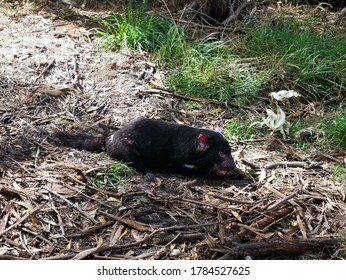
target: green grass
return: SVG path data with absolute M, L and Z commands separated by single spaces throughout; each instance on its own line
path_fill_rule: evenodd
M 302 118 L 304 119 L 299 119 L 292 123 L 289 128 L 289 133 L 288 137 L 293 139 L 298 131 L 311 127 L 315 130 L 321 130 L 321 118 Z
M 257 93 L 262 90 L 265 83 L 268 77 L 267 71 L 257 71 L 243 59 L 236 55 L 233 50 L 229 47 L 228 42 L 201 40 L 190 44 L 185 52 L 185 55 L 179 66 L 171 69 L 166 79 L 166 84 L 169 88 L 199 97 L 207 97 L 224 102 L 230 99 L 230 96 L 237 95 L 236 101 L 243 103 L 251 103 L 255 98 Z
M 196 96 L 209 98 L 221 101 L 231 100 L 244 104 L 252 104 L 260 94 L 266 96 L 269 92 L 284 89 L 297 90 L 307 100 L 320 100 L 325 97 L 334 96 L 339 92 L 345 90 L 346 48 L 346 41 L 343 34 L 336 35 L 331 32 L 320 33 L 313 27 L 314 19 L 309 19 L 302 23 L 293 19 L 289 20 L 265 21 L 260 24 L 248 29 L 246 35 L 237 38 L 228 40 L 199 38 L 193 40 L 186 30 L 179 28 L 171 21 L 145 13 L 145 4 L 132 10 L 129 5 L 125 10 L 123 15 L 114 14 L 101 21 L 103 28 L 96 31 L 102 38 L 102 44 L 109 49 L 127 48 L 149 52 L 155 62 L 164 67 L 169 69 L 165 83 L 170 89 Z
M 258 26 L 241 39 L 242 43 L 237 46 L 238 49 L 237 54 L 243 58 L 253 58 L 253 62 L 258 71 L 266 71 L 270 74 L 267 85 L 277 89 L 292 89 L 297 91 L 303 95 L 307 100 L 319 100 L 329 95 L 336 95 L 337 91 L 345 90 L 346 48 L 346 41 L 343 34 L 336 35 L 331 32 L 325 32 L 321 34 L 307 21 L 304 25 L 293 19 L 289 21 L 280 20 L 274 24 L 268 22 L 264 22 Z
M 325 116 L 322 117 L 306 118 L 299 120 L 292 124 L 290 128 L 289 138 L 293 139 L 297 131 L 311 127 L 317 132 L 320 132 L 319 135 L 314 136 L 305 140 L 300 138 L 298 142 L 298 147 L 305 147 L 309 145 L 309 144 L 313 145 L 318 144 L 320 149 L 328 152 L 331 150 L 340 150 L 346 148 L 346 109 L 331 107 L 327 110 L 332 110 L 332 113 L 328 112 Z M 330 109 L 334 108 L 334 110 Z
M 31 9 L 36 9 L 38 7 L 38 3 L 36 1 L 26 0 L 22 0 L 22 5 L 27 7 Z
M 102 20 L 100 22 L 102 29 L 97 29 L 96 33 L 102 37 L 101 44 L 104 47 L 110 49 L 120 49 L 124 48 L 153 53 L 157 53 L 166 41 L 169 34 L 174 26 L 171 22 L 145 13 L 145 3 L 134 10 L 130 5 L 125 8 L 123 15 L 113 14 Z
M 125 164 L 120 162 L 116 162 L 110 166 L 108 170 L 104 173 L 100 173 L 95 176 L 93 180 L 94 185 L 101 188 L 108 190 L 116 190 L 121 184 L 126 183 L 126 179 L 127 179 L 134 174 L 134 172 L 132 168 Z
M 341 149 L 346 148 L 346 111 L 345 109 L 341 111 L 336 111 L 332 116 L 323 120 L 322 120 L 321 124 L 325 134 L 326 144 L 327 145 L 334 148 L 339 149 Z
M 255 135 L 257 138 L 261 130 L 254 127 L 250 127 L 250 123 L 247 121 L 245 121 L 233 119 L 233 120 L 229 121 L 226 123 L 226 127 L 224 133 L 227 139 L 229 139 L 233 141 L 244 140 L 252 139 Z
M 126 8 L 123 15 L 114 14 L 100 21 L 102 28 L 95 31 L 101 38 L 101 45 L 107 49 L 116 49 L 127 48 L 144 51 L 151 53 L 153 58 L 158 64 L 171 70 L 166 79 L 166 85 L 172 89 L 196 96 L 207 97 L 223 101 L 229 99 L 229 95 L 240 92 L 247 95 L 245 100 L 251 99 L 261 86 L 262 82 L 266 77 L 265 72 L 257 73 L 250 68 L 237 65 L 238 57 L 231 54 L 225 42 L 216 40 L 192 40 L 188 33 L 182 28 L 178 28 L 175 24 L 170 21 L 151 15 L 144 13 L 145 5 L 135 10 L 131 8 Z
M 345 182 L 346 178 L 346 168 L 339 166 L 333 166 L 335 167 L 331 167 L 331 169 L 333 172 L 333 178 L 335 181 L 344 182 Z
M 346 42 L 342 34 L 338 36 L 328 32 L 320 34 L 307 23 L 305 27 L 293 19 L 289 21 L 280 21 L 274 25 L 269 22 L 265 22 L 261 25 L 249 30 L 247 34 L 237 40 L 225 42 L 200 40 L 185 51 L 185 57 L 180 66 L 172 70 L 165 81 L 170 88 L 197 96 L 207 97 L 221 101 L 225 101 L 236 95 L 235 101 L 244 104 L 252 104 L 258 95 L 266 95 L 273 90 L 290 89 L 295 90 L 302 94 L 306 101 L 319 100 L 327 96 L 336 96 L 338 92 L 345 90 L 346 48 Z

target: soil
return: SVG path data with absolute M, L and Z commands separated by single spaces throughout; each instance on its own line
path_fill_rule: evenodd
M 136 173 L 123 179 L 110 191 L 97 186 L 94 179 L 101 174 L 105 174 L 114 161 L 104 153 L 94 153 L 63 147 L 53 135 L 59 129 L 75 132 L 101 133 L 100 123 L 118 127 L 139 116 L 179 121 L 191 125 L 209 127 L 222 126 L 238 113 L 206 102 L 187 102 L 179 98 L 145 90 L 160 83 L 165 74 L 151 62 L 146 54 L 129 51 L 115 52 L 101 50 L 92 29 L 98 25 L 86 19 L 85 15 L 106 13 L 108 11 L 76 10 L 61 2 L 43 1 L 39 7 L 23 7 L 12 1 L 2 1 L 0 11 L 0 235 L 0 258 L 19 259 L 197 259 L 242 258 L 247 254 L 232 250 L 238 244 L 250 244 L 259 240 L 269 242 L 302 241 L 337 240 L 346 234 L 345 184 L 334 180 L 330 167 L 344 160 L 344 155 L 318 155 L 318 150 L 303 150 L 277 140 L 242 141 L 231 143 L 239 169 L 251 174 L 251 180 L 229 178 L 222 180 L 203 179 L 164 174 L 158 174 L 156 183 L 149 183 Z M 321 246 L 317 251 L 309 248 L 298 251 L 275 252 L 252 254 L 252 258 L 336 258 L 345 257 L 344 245 L 340 244 L 325 252 Z M 69 11 L 62 20 L 60 14 L 62 9 Z M 112 185 L 108 177 L 103 176 L 105 185 Z M 286 165 L 298 161 L 306 165 Z M 265 165 L 271 162 L 280 163 L 274 166 Z M 319 161 L 315 166 L 310 163 Z

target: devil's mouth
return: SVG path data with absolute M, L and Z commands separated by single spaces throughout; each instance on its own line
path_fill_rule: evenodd
M 214 164 L 212 168 L 213 173 L 214 173 L 219 176 L 226 176 L 230 175 L 231 171 L 231 169 L 229 168 L 225 168 L 218 166 L 220 165 Z

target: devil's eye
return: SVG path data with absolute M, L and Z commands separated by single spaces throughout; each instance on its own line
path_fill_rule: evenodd
M 225 155 L 225 153 L 221 151 L 220 150 L 219 155 L 220 157 L 224 157 Z

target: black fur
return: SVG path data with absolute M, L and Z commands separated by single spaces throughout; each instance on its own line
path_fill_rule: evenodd
M 104 136 L 93 136 L 86 134 L 71 134 L 61 131 L 57 131 L 56 133 L 56 137 L 60 139 L 64 144 L 64 145 L 72 147 L 78 149 L 82 149 L 90 151 L 100 151 L 104 150 L 106 137 Z
M 57 136 L 65 145 L 80 149 L 84 149 L 92 151 L 97 151 L 101 149 L 105 146 L 107 153 L 113 158 L 131 163 L 139 172 L 149 177 L 151 176 L 150 171 L 154 171 L 189 175 L 204 176 L 208 176 L 213 174 L 219 176 L 228 176 L 230 172 L 236 168 L 231 152 L 229 144 L 222 134 L 213 130 L 197 128 L 185 125 L 181 125 L 160 120 L 155 120 L 143 118 L 139 118 L 132 121 L 111 135 L 107 136 L 93 136 L 82 134 L 73 135 L 63 132 L 57 132 Z

